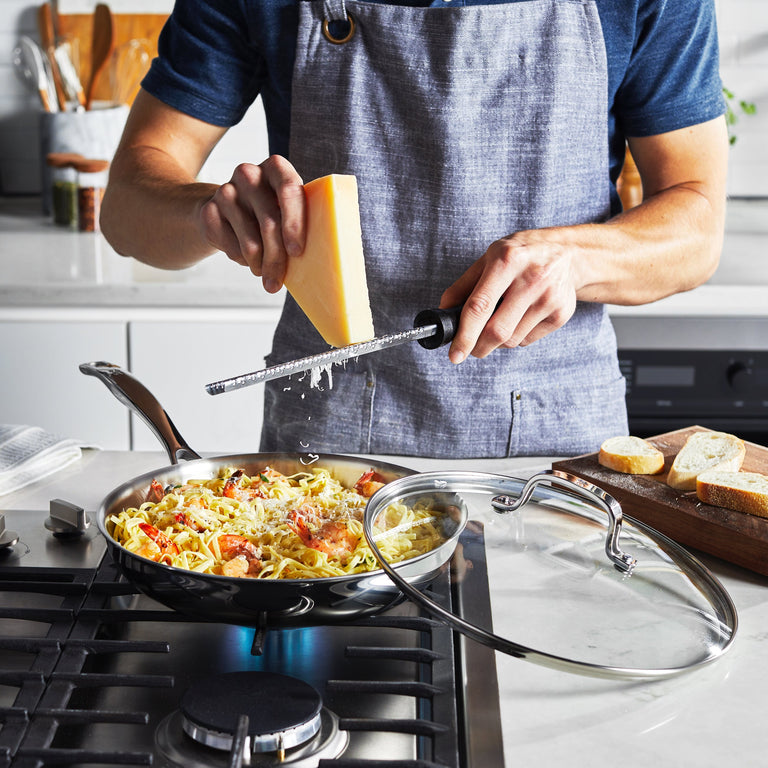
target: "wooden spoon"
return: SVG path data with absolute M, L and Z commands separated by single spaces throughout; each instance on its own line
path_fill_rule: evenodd
M 95 6 L 93 21 L 93 28 L 91 52 L 91 73 L 86 98 L 86 109 L 91 109 L 95 93 L 95 88 L 100 74 L 111 57 L 114 47 L 113 17 L 108 5 L 100 3 Z
M 38 28 L 41 38 L 42 48 L 48 58 L 55 88 L 55 93 L 60 111 L 64 111 L 66 107 L 66 95 L 60 71 L 54 54 L 57 43 L 52 9 L 49 3 L 45 2 L 38 9 Z

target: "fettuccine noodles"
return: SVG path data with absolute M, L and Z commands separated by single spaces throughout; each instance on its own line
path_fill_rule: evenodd
M 180 486 L 164 489 L 154 480 L 145 503 L 110 516 L 107 523 L 113 537 L 130 552 L 180 568 L 203 573 L 269 579 L 303 579 L 341 576 L 373 570 L 379 567 L 363 533 L 362 519 L 367 498 L 381 485 L 373 472 L 363 474 L 353 490 L 344 487 L 327 469 L 319 468 L 289 476 L 268 468 L 250 478 L 241 471 L 226 470 L 214 479 L 189 480 Z M 444 541 L 440 514 L 423 503 L 411 507 L 394 502 L 384 509 L 376 523 L 376 543 L 384 557 L 393 564 L 433 550 Z

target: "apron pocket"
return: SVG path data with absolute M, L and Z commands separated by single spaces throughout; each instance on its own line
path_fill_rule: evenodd
M 513 420 L 510 436 L 510 455 L 544 455 L 540 446 L 546 446 L 546 455 L 571 456 L 597 451 L 604 440 L 615 435 L 627 434 L 628 428 L 625 397 L 626 381 L 621 375 L 606 383 L 581 382 L 565 387 L 540 387 L 516 391 L 512 395 Z

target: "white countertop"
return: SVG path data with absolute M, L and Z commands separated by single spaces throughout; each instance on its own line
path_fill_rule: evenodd
M 623 768 L 646 768 L 651 765 L 708 768 L 737 765 L 746 768 L 765 766 L 766 739 L 762 725 L 768 709 L 765 692 L 768 688 L 768 579 L 707 556 L 700 556 L 731 594 L 739 615 L 739 627 L 734 645 L 724 657 L 702 669 L 659 682 L 626 682 L 586 678 L 541 667 L 497 653 L 506 761 L 507 766 L 535 766 L 546 768 L 619 765 Z M 0 498 L 4 509 L 46 509 L 50 499 L 60 497 L 92 510 L 113 487 L 140 474 L 167 465 L 167 457 L 161 453 L 86 451 L 83 460 L 31 488 Z M 435 469 L 475 469 L 525 477 L 552 464 L 552 458 L 535 458 L 459 461 L 401 458 L 393 460 L 423 471 Z
M 56 226 L 40 212 L 40 201 L 34 198 L 1 198 L 0 209 L 0 320 L 146 320 L 160 317 L 177 319 L 198 318 L 201 307 L 209 320 L 248 320 L 276 322 L 284 294 L 268 295 L 257 278 L 251 278 L 221 253 L 190 269 L 178 271 L 157 270 L 117 255 L 100 234 L 72 232 Z M 765 257 L 768 228 L 768 201 L 760 199 L 730 200 L 722 264 L 709 283 L 693 291 L 639 307 L 610 306 L 611 315 L 627 317 L 689 316 L 694 317 L 768 317 L 768 261 Z

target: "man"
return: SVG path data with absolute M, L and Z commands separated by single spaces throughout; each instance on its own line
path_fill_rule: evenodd
M 117 151 L 103 208 L 102 229 L 118 251 L 158 266 L 181 269 L 220 250 L 262 278 L 266 291 L 280 290 L 287 260 L 302 258 L 305 212 L 301 183 L 328 173 L 352 173 L 358 178 L 366 267 L 377 334 L 403 330 L 424 307 L 464 305 L 460 327 L 448 354 L 408 344 L 351 361 L 333 376 L 333 388 L 320 391 L 295 378 L 267 384 L 262 449 L 466 457 L 576 453 L 595 450 L 604 438 L 627 431 L 623 379 L 618 368 L 615 338 L 603 304 L 640 304 L 693 288 L 708 279 L 718 264 L 723 232 L 727 146 L 712 0 L 528 0 L 482 4 L 440 0 L 432 4 L 332 0 L 229 3 L 226 10 L 204 0 L 178 0 Z M 195 175 L 228 126 L 236 123 L 259 92 L 263 97 L 273 155 L 259 165 L 241 164 L 223 186 L 196 183 Z M 268 364 L 323 351 L 320 337 L 288 296 Z M 624 155 L 626 137 L 643 180 L 644 202 L 621 214 L 614 186 Z

